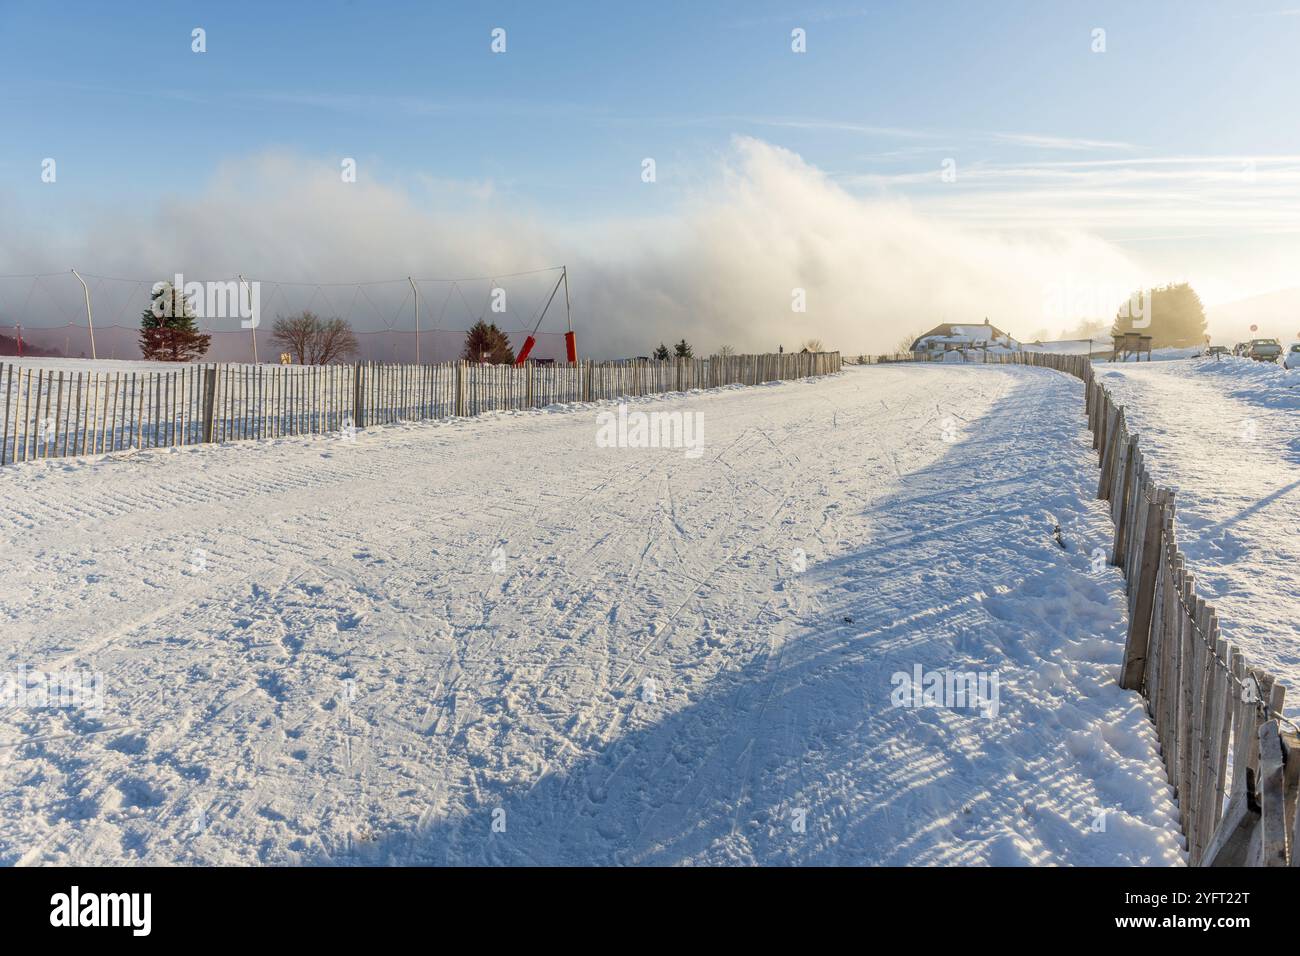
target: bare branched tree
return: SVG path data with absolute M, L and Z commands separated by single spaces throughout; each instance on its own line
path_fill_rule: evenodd
M 809 352 L 817 353 L 823 351 L 823 345 L 822 340 L 815 338 L 807 339 L 803 344 L 803 349 Z
M 918 331 L 908 334 L 899 340 L 895 351 L 901 353 L 911 351 L 913 343 L 919 338 L 922 333 Z
M 729 357 L 735 355 L 735 349 L 729 345 L 723 345 L 719 347 L 717 354 L 722 357 Z
M 298 363 L 306 365 L 327 364 L 354 356 L 359 350 L 358 341 L 349 323 L 338 317 L 323 319 L 316 314 L 307 310 L 289 317 L 277 316 L 272 331 L 271 339 L 274 344 L 294 355 Z
M 359 343 L 349 323 L 340 318 L 336 317 L 324 321 L 321 325 L 316 340 L 316 349 L 313 361 L 317 364 L 328 364 L 355 356 L 359 350 Z
M 310 343 L 318 319 L 312 312 L 305 312 L 289 317 L 277 315 L 272 331 L 271 340 L 275 345 L 294 356 L 298 364 L 305 364 L 310 348 Z

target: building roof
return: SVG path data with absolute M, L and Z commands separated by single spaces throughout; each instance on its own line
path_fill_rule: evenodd
M 931 340 L 931 344 L 949 343 L 964 344 L 1002 340 L 1009 343 L 1014 341 L 1008 334 L 988 323 L 987 319 L 982 323 L 944 323 L 921 335 L 912 343 L 911 351 L 917 351 L 922 341 Z

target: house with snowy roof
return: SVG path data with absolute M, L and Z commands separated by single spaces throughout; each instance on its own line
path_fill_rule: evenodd
M 911 345 L 911 352 L 930 354 L 952 352 L 960 354 L 970 350 L 977 350 L 995 352 L 1013 352 L 1021 350 L 1021 344 L 1007 333 L 990 324 L 986 317 L 982 324 L 944 323 L 918 337 Z

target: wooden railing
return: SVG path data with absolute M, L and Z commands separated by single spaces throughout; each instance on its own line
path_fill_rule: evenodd
M 1295 834 L 1296 783 L 1300 776 L 1300 741 L 1282 714 L 1286 687 L 1265 670 L 1250 665 L 1242 651 L 1221 636 L 1217 611 L 1196 592 L 1195 576 L 1176 540 L 1175 491 L 1158 486 L 1150 475 L 1137 436 L 1129 433 L 1125 411 L 1089 369 L 1086 378 L 1088 421 L 1101 462 L 1099 497 L 1109 500 L 1116 533 L 1112 561 L 1124 570 L 1129 592 L 1129 629 L 1119 683 L 1144 694 L 1176 800 L 1191 865 L 1285 865 L 1291 858 Z
M 193 365 L 144 371 L 71 370 L 13 363 L 0 370 L 0 465 L 46 458 L 100 454 L 123 450 L 337 432 L 397 421 L 413 421 L 740 384 L 749 385 L 830 374 L 841 369 L 839 352 L 738 355 L 676 360 L 510 366 L 458 362 L 433 365 L 362 364 L 317 366 Z
M 1041 353 L 987 356 L 988 364 L 1019 364 L 1051 368 L 1080 378 L 1085 384 L 1085 414 L 1101 464 L 1097 497 L 1109 502 L 1114 534 L 1108 560 L 1124 572 L 1130 620 L 1118 683 L 1143 695 L 1159 741 L 1160 751 L 1177 804 L 1191 866 L 1299 866 L 1300 732 L 1283 714 L 1286 687 L 1267 671 L 1249 664 L 1243 652 L 1221 636 L 1217 611 L 1197 593 L 1194 574 L 1177 543 L 1174 490 L 1156 485 L 1136 435 L 1129 432 L 1125 411 L 1096 376 L 1088 356 Z

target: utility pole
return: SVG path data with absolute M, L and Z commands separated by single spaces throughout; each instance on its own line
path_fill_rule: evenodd
M 577 364 L 578 360 L 575 335 L 572 328 L 569 289 L 567 278 L 567 264 L 562 269 L 562 279 L 565 291 L 566 325 L 567 330 L 565 335 L 566 349 L 566 358 L 570 364 Z
M 408 282 L 410 282 L 414 295 L 415 342 L 416 360 L 416 365 L 420 364 L 419 322 L 419 293 L 418 288 L 414 282 L 412 277 L 408 276 Z
M 563 267 L 562 275 L 564 282 L 566 313 L 566 323 L 567 331 L 572 332 L 571 311 L 569 289 L 567 278 L 567 265 Z
M 248 298 L 248 305 L 250 329 L 252 340 L 253 363 L 259 365 L 256 338 L 256 326 L 260 317 L 253 314 L 252 298 L 250 288 Z M 247 283 L 242 274 L 238 274 L 241 289 L 247 288 Z
M 85 299 L 92 353 L 92 360 L 97 359 L 93 326 L 93 319 L 91 309 L 91 303 L 89 290 L 84 281 L 75 269 L 71 269 L 72 273 L 82 285 Z

